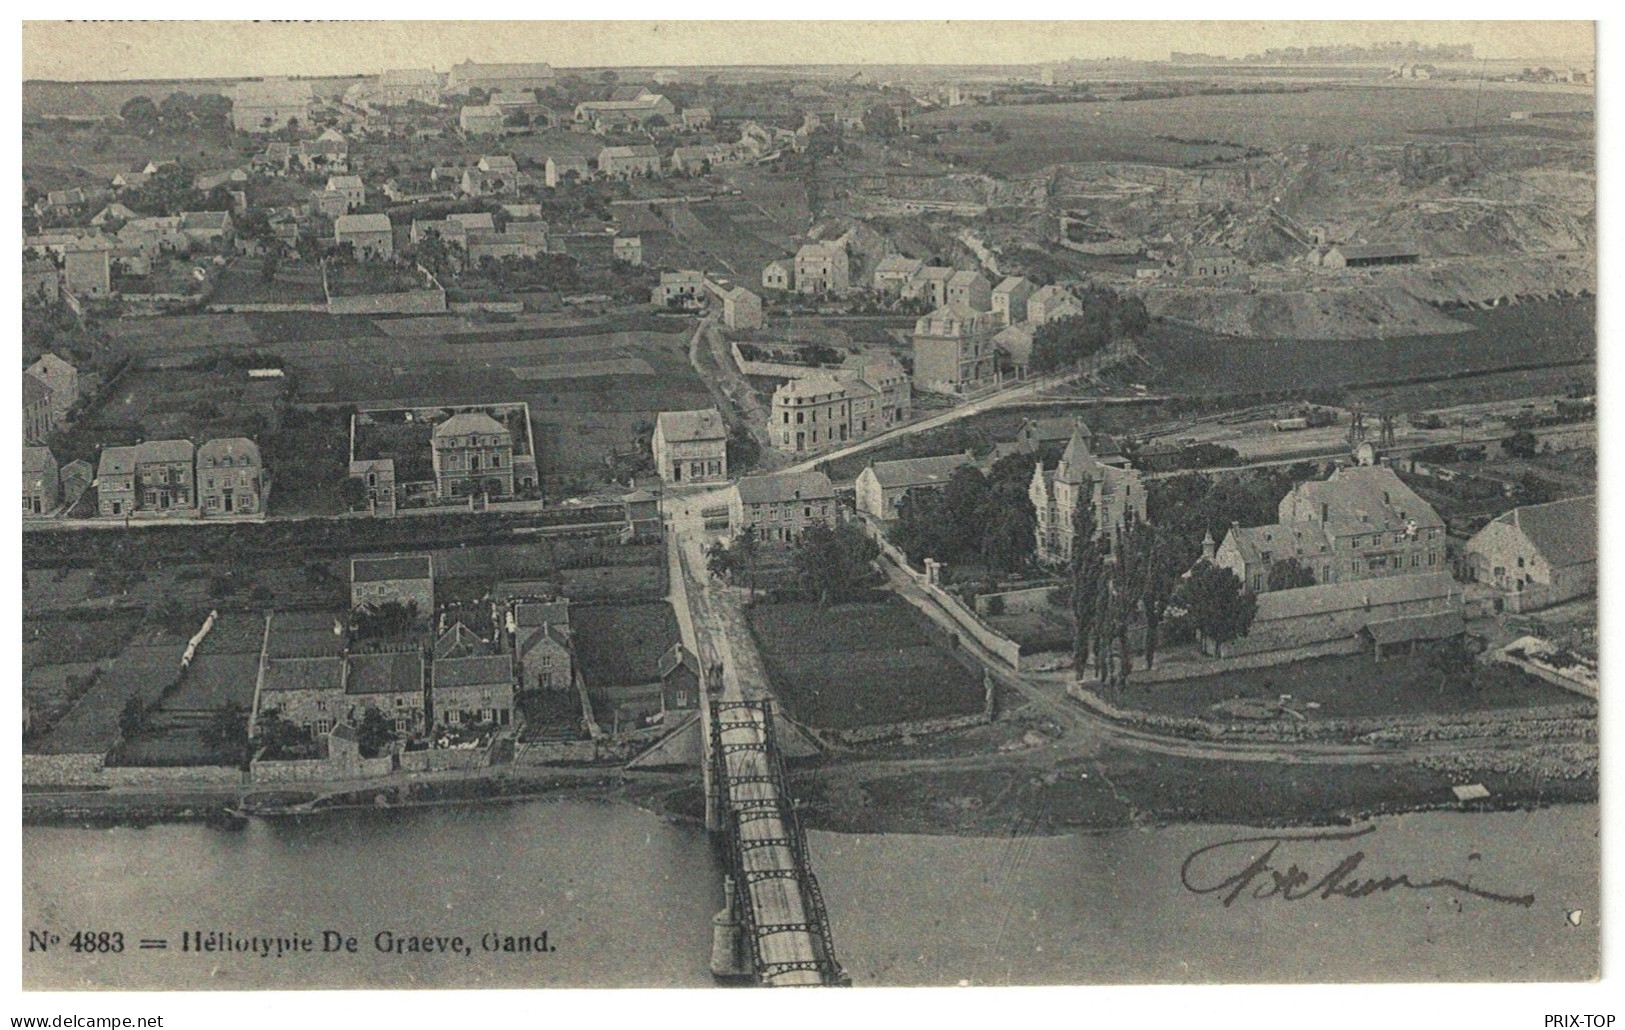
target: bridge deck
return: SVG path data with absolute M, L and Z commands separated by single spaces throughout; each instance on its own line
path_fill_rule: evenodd
M 735 828 L 733 843 L 741 893 L 761 982 L 769 986 L 824 985 L 830 964 L 821 912 L 809 912 L 806 900 L 810 870 L 806 866 L 803 840 L 793 818 L 786 815 L 790 799 L 785 797 L 764 708 L 752 704 L 724 705 L 718 712 L 716 729 L 730 821 Z

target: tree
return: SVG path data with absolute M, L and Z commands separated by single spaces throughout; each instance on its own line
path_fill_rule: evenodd
M 984 518 L 988 511 L 991 493 L 986 476 L 976 466 L 968 464 L 955 469 L 943 491 L 944 511 L 947 521 L 947 553 L 936 557 L 947 560 L 961 560 L 980 551 Z
M 358 509 L 367 503 L 369 495 L 366 484 L 359 477 L 349 476 L 340 482 L 339 489 L 341 500 L 347 510 L 354 510 Z
M 185 128 L 195 118 L 196 104 L 195 99 L 188 93 L 178 91 L 168 94 L 159 105 L 159 117 L 166 130 L 173 131 Z
M 613 85 L 619 83 L 619 76 L 614 70 L 605 70 L 599 74 L 598 78 L 601 83 L 608 85 Z
M 1294 557 L 1287 557 L 1272 564 L 1267 577 L 1267 589 L 1272 591 L 1314 586 L 1317 581 L 1313 570 L 1304 566 Z
M 230 98 L 216 93 L 207 93 L 197 96 L 194 108 L 194 115 L 200 127 L 216 132 L 230 129 L 230 117 L 233 104 Z
M 262 260 L 260 276 L 263 282 L 270 283 L 274 281 L 280 266 L 280 254 L 274 249 L 267 252 Z
M 158 125 L 160 116 L 158 106 L 148 97 L 143 94 L 129 98 L 120 108 L 120 117 L 135 130 L 149 132 Z
M 862 116 L 862 124 L 867 133 L 885 138 L 893 137 L 899 130 L 899 121 L 897 113 L 890 105 L 878 104 L 867 109 Z
M 1257 599 L 1229 569 L 1218 567 L 1204 560 L 1194 567 L 1181 592 L 1181 599 L 1193 627 L 1214 645 L 1215 655 L 1222 655 L 1222 645 L 1247 634 L 1257 610 Z
M 897 508 L 897 521 L 889 534 L 890 539 L 904 554 L 912 564 L 919 565 L 928 557 L 943 561 L 949 557 L 947 523 L 942 492 L 932 489 L 914 489 L 906 491 Z
M 1075 677 L 1081 680 L 1092 652 L 1095 636 L 1096 612 L 1103 569 L 1103 558 L 1095 538 L 1097 523 L 1092 497 L 1085 497 L 1074 507 L 1072 525 L 1073 544 L 1070 558 L 1072 615 L 1074 624 L 1073 649 Z
M 375 606 L 358 608 L 352 615 L 352 624 L 357 636 L 364 638 L 388 638 L 402 636 L 410 632 L 418 616 L 416 604 L 412 602 L 405 604 L 389 601 Z
M 721 541 L 715 541 L 706 550 L 707 570 L 711 576 L 726 580 L 734 567 L 734 556 L 730 548 Z
M 821 605 L 853 599 L 861 595 L 873 576 L 872 563 L 878 556 L 880 548 L 854 523 L 841 523 L 833 528 L 816 522 L 804 531 L 793 553 L 792 562 L 798 578 L 804 589 L 817 597 Z
M 1531 430 L 1523 429 L 1502 441 L 1502 448 L 1510 456 L 1522 458 L 1532 458 L 1537 454 L 1539 447 L 1539 440 Z
M 1474 659 L 1462 636 L 1432 643 L 1424 650 L 1423 676 L 1436 682 L 1438 692 L 1442 694 L 1449 690 L 1465 690 L 1474 685 L 1476 679 L 1473 673 Z
M 357 742 L 363 758 L 376 758 L 396 739 L 395 731 L 384 715 L 377 707 L 368 706 L 357 729 Z
M 1551 502 L 1557 498 L 1557 491 L 1553 484 L 1531 473 L 1526 472 L 1520 479 L 1518 485 L 1518 495 L 1521 502 L 1525 504 L 1542 504 Z
M 261 714 L 258 718 L 252 743 L 265 751 L 268 757 L 279 757 L 302 750 L 308 739 L 303 730 L 286 719 L 279 710 L 273 708 Z
M 146 709 L 138 694 L 132 694 L 126 701 L 117 719 L 120 738 L 128 742 L 138 735 L 145 723 L 146 717 Z

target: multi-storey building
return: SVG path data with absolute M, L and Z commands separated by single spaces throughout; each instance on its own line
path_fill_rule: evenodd
M 991 286 L 977 271 L 959 271 L 949 278 L 947 285 L 947 305 L 962 305 L 970 310 L 979 312 L 991 310 Z
M 1327 480 L 1297 484 L 1279 504 L 1276 524 L 1251 527 L 1233 526 L 1211 556 L 1215 564 L 1232 570 L 1247 588 L 1259 594 L 1269 589 L 1269 572 L 1274 565 L 1291 557 L 1321 584 L 1441 571 L 1445 561 L 1444 524 L 1432 507 L 1399 479 L 1391 469 L 1381 466 L 1357 466 L 1336 469 Z
M 264 472 L 259 449 L 253 441 L 241 437 L 209 440 L 198 447 L 196 455 L 197 492 L 200 510 L 203 515 L 254 515 L 264 513 Z
M 719 411 L 715 408 L 684 411 L 659 412 L 651 443 L 656 468 L 663 480 L 670 483 L 717 482 L 727 479 L 727 427 Z
M 975 464 L 969 453 L 962 453 L 870 463 L 859 475 L 855 484 L 856 508 L 862 514 L 885 522 L 897 518 L 899 506 L 906 495 L 912 490 L 943 490 L 959 468 Z
M 452 416 L 435 427 L 432 434 L 432 464 L 435 475 L 437 495 L 443 499 L 483 493 L 489 496 L 507 497 L 514 494 L 514 447 L 512 434 L 506 426 L 484 412 L 465 412 Z
M 998 316 L 989 311 L 976 311 L 962 304 L 948 304 L 917 320 L 914 334 L 914 385 L 933 392 L 959 394 L 993 384 L 997 371 L 997 359 L 993 339 L 1000 327 Z
M 439 659 L 432 663 L 430 703 L 434 725 L 445 727 L 469 725 L 509 726 L 512 721 L 515 689 L 512 657 L 507 654 Z
M 778 449 L 795 452 L 820 449 L 831 444 L 848 441 L 851 437 L 850 403 L 847 386 L 828 375 L 815 375 L 787 381 L 775 391 L 772 406 L 770 436 Z
M 769 435 L 774 448 L 790 452 L 811 452 L 853 440 L 861 440 L 907 421 L 912 401 L 910 380 L 901 363 L 888 354 L 850 356 L 840 369 L 789 380 L 775 391 L 770 416 Z
M 792 289 L 794 283 L 793 260 L 776 260 L 765 266 L 762 275 L 762 287 L 767 290 L 787 291 Z
M 1042 460 L 1037 463 L 1028 491 L 1037 515 L 1036 546 L 1038 560 L 1052 565 L 1070 560 L 1075 542 L 1074 521 L 1078 504 L 1085 499 L 1094 505 L 1096 538 L 1113 539 L 1130 518 L 1146 521 L 1146 494 L 1139 471 L 1102 463 L 1092 452 L 1085 431 L 1077 427 L 1055 470 L 1045 470 Z
M 49 448 L 41 446 L 25 446 L 22 450 L 23 497 L 22 508 L 24 515 L 43 515 L 52 513 L 60 503 L 62 494 L 58 463 Z
M 160 511 L 195 509 L 197 502 L 194 471 L 194 446 L 189 440 L 171 440 L 149 441 L 137 445 L 135 449 L 136 485 L 141 510 Z
M 796 542 L 810 525 L 816 524 L 833 525 L 839 519 L 839 509 L 834 498 L 833 486 L 822 471 L 783 473 L 741 478 L 730 493 L 730 524 L 735 534 L 750 534 L 763 542 L 792 544 Z
M 1002 316 L 1004 323 L 1007 327 L 1028 319 L 1028 303 L 1035 291 L 1033 284 L 1023 277 L 1013 276 L 1004 278 L 991 292 L 990 297 L 991 309 Z
M 78 398 L 78 373 L 74 366 L 53 353 L 47 352 L 25 370 L 27 374 L 36 378 L 47 386 L 51 393 L 50 400 L 53 422 L 61 424 Z
M 434 578 L 432 557 L 427 554 L 353 558 L 351 562 L 351 608 L 356 609 L 392 603 L 415 609 L 420 618 L 428 618 L 434 611 Z
M 794 275 L 795 287 L 799 292 L 812 294 L 844 292 L 849 289 L 849 259 L 844 245 L 838 242 L 810 243 L 799 248 L 794 260 Z
M 96 480 L 99 514 L 105 517 L 126 517 L 133 514 L 137 507 L 136 478 L 136 446 L 103 448 L 99 456 Z
M 408 651 L 352 654 L 347 657 L 343 688 L 344 708 L 339 718 L 358 727 L 368 709 L 376 709 L 398 734 L 419 735 L 426 727 L 426 701 L 424 659 L 421 651 L 413 649 Z
M 898 255 L 890 255 L 881 259 L 876 266 L 873 279 L 874 292 L 891 295 L 900 294 L 907 285 L 924 266 L 923 261 Z

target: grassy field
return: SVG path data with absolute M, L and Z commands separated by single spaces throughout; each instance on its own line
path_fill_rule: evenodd
M 972 121 L 987 121 L 1009 133 L 1012 141 L 995 145 L 988 134 L 948 133 L 937 149 L 995 174 L 1021 174 L 1059 163 L 1111 161 L 1186 165 L 1236 150 L 1177 140 L 1216 140 L 1245 147 L 1278 148 L 1294 144 L 1341 146 L 1463 135 L 1478 126 L 1492 125 L 1502 134 L 1511 110 L 1591 111 L 1596 102 L 1588 95 L 1457 89 L 1327 85 L 1304 92 L 1198 96 L 1151 100 L 947 109 L 920 114 L 912 121 L 917 131 L 952 122 L 966 129 Z M 1526 135 L 1543 140 L 1549 131 L 1538 126 Z
M 754 606 L 749 610 L 751 628 L 762 651 L 776 694 L 795 717 L 815 727 L 842 729 L 975 713 L 983 707 L 983 689 L 977 677 L 926 632 L 922 618 L 900 599 L 821 608 L 813 602 Z
M 1441 692 L 1428 678 L 1423 653 L 1394 657 L 1379 663 L 1365 655 L 1336 656 L 1170 683 L 1135 684 L 1132 679 L 1122 693 L 1122 706 L 1167 715 L 1204 716 L 1212 714 L 1213 706 L 1235 698 L 1255 698 L 1275 703 L 1282 695 L 1292 695 L 1287 706 L 1313 720 L 1398 715 L 1449 715 L 1469 711 L 1565 704 L 1577 701 L 1577 696 L 1505 665 L 1478 667 L 1473 690 Z
M 662 601 L 651 603 L 571 606 L 571 623 L 583 678 L 589 690 L 658 682 L 657 664 L 661 655 L 680 639 L 677 621 L 669 603 Z

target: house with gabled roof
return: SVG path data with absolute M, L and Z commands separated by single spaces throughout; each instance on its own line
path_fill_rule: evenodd
M 397 733 L 414 735 L 422 732 L 426 724 L 425 662 L 421 651 L 414 648 L 409 650 L 371 653 L 353 653 L 347 656 L 343 691 L 346 708 L 343 719 L 359 726 L 367 709 L 376 709 Z
M 23 446 L 22 451 L 23 501 L 23 515 L 49 515 L 55 511 L 62 499 L 62 490 L 57 461 L 50 449 L 43 446 Z
M 420 618 L 428 618 L 434 611 L 434 574 L 432 557 L 427 554 L 356 557 L 351 560 L 351 608 L 356 609 L 394 603 L 415 608 Z
M 444 727 L 480 725 L 511 726 L 514 707 L 515 682 L 512 658 L 508 653 L 436 660 L 431 667 L 430 709 L 434 725 Z
M 574 649 L 567 598 L 549 602 L 520 602 L 512 607 L 509 617 L 513 654 L 521 690 L 540 690 L 559 691 L 572 689 L 575 682 Z
M 1597 592 L 1598 525 L 1596 496 L 1590 495 L 1541 504 L 1520 506 L 1494 519 L 1468 541 L 1464 549 L 1465 566 L 1475 581 L 1501 590 L 1504 608 L 1514 612 L 1532 611 Z
M 870 463 L 858 476 L 855 486 L 857 511 L 872 518 L 887 521 L 897 518 L 898 506 L 909 491 L 918 489 L 943 490 L 956 470 L 975 463 L 969 452 Z
M 764 543 L 794 544 L 809 527 L 816 524 L 832 526 L 839 521 L 840 514 L 831 482 L 825 473 L 816 471 L 786 472 L 744 477 L 738 480 L 729 495 L 730 527 L 735 534 L 751 534 Z
M 667 411 L 658 413 L 651 445 L 656 468 L 664 481 L 672 483 L 717 482 L 727 479 L 727 427 L 718 408 L 684 411 Z

